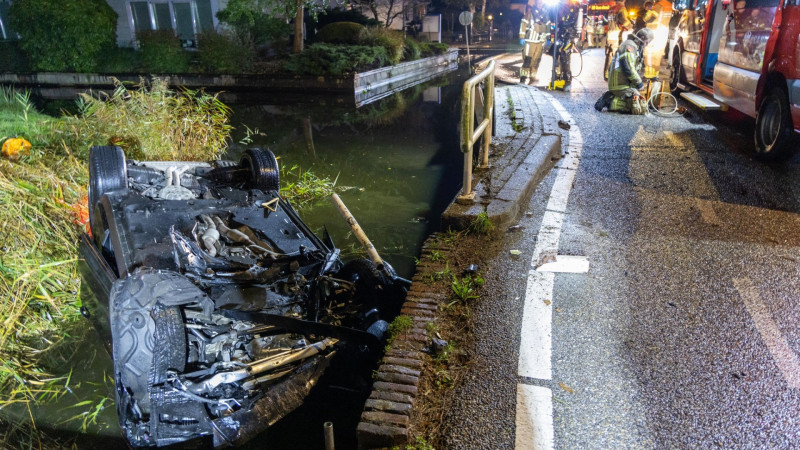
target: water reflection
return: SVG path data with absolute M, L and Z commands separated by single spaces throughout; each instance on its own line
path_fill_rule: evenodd
M 462 160 L 457 141 L 457 112 L 459 90 L 451 77 L 444 81 L 420 85 L 359 109 L 309 106 L 247 105 L 233 105 L 237 139 L 244 136 L 246 128 L 260 131 L 253 137 L 253 144 L 269 147 L 278 157 L 283 169 L 296 167 L 336 181 L 341 197 L 380 252 L 402 275 L 410 276 L 422 241 L 438 226 L 438 217 L 458 190 Z M 345 255 L 359 252 L 360 248 L 328 198 L 311 205 L 304 205 L 300 212 L 304 220 L 320 234 L 325 225 Z M 236 160 L 243 147 L 235 146 L 229 156 Z

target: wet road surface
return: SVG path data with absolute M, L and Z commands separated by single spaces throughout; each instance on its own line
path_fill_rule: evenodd
M 692 108 L 682 117 L 631 116 L 596 112 L 592 105 L 606 89 L 601 75 L 602 49 L 584 55 L 584 69 L 570 93 L 551 92 L 554 107 L 572 126 L 565 136 L 564 147 L 570 152 L 540 185 L 520 223 L 523 231 L 504 234 L 505 248 L 494 265 L 486 269 L 487 288 L 474 310 L 477 340 L 471 372 L 448 416 L 446 448 L 597 448 L 800 448 L 800 319 L 798 268 L 800 257 L 800 158 L 772 166 L 752 159 L 752 120 L 733 113 L 703 114 Z M 589 258 L 589 273 L 536 272 L 535 268 L 556 254 Z M 539 74 L 549 74 L 549 60 L 545 57 Z M 522 251 L 517 258 L 508 253 L 512 249 Z

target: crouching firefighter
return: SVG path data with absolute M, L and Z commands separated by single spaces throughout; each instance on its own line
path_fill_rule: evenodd
M 647 102 L 640 91 L 644 86 L 642 79 L 639 72 L 643 65 L 643 49 L 654 37 L 652 30 L 645 28 L 629 36 L 620 46 L 613 58 L 608 80 L 608 90 L 595 104 L 595 110 L 600 111 L 607 107 L 609 111 L 624 112 L 639 115 L 647 114 Z

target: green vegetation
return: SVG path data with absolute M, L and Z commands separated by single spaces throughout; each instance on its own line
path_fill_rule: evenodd
M 381 67 L 390 59 L 383 47 L 341 45 L 318 43 L 310 46 L 300 54 L 293 54 L 285 66 L 288 71 L 300 74 L 320 76 L 330 75 L 337 76 L 356 71 L 363 71 Z
M 104 101 L 85 94 L 81 96 L 79 103 L 81 114 L 74 131 L 97 144 L 111 144 L 121 146 L 129 158 L 156 160 L 187 160 L 204 161 L 218 158 L 224 151 L 232 127 L 228 123 L 231 112 L 217 97 L 200 91 L 184 90 L 179 93 L 169 90 L 166 80 L 155 78 L 148 83 L 144 81 L 131 90 L 120 82 L 111 96 Z
M 316 37 L 318 42 L 333 44 L 343 44 L 356 45 L 360 44 L 360 36 L 365 27 L 360 24 L 352 22 L 336 22 L 324 26 L 317 32 Z
M 368 27 L 363 30 L 359 39 L 362 45 L 384 48 L 390 64 L 395 64 L 399 63 L 403 55 L 404 49 L 404 39 L 402 34 L 396 31 L 381 27 Z
M 387 340 L 384 352 L 388 352 L 391 348 L 394 341 L 397 336 L 409 330 L 413 327 L 413 321 L 411 317 L 404 315 L 398 315 L 389 326 L 387 333 Z
M 517 119 L 514 104 L 509 89 L 506 89 L 507 99 L 508 104 L 509 108 L 509 116 L 511 123 L 512 127 L 515 132 L 521 132 L 524 128 L 521 123 L 517 123 Z
M 444 255 L 441 251 L 437 250 L 432 250 L 430 254 L 430 260 L 433 262 L 443 261 L 446 259 Z
M 469 275 L 465 275 L 460 279 L 454 275 L 452 277 L 451 288 L 453 295 L 456 299 L 464 302 L 471 299 L 475 299 L 480 297 L 476 291 L 484 284 L 484 280 L 480 275 L 476 275 L 473 277 Z
M 262 0 L 229 0 L 225 8 L 217 13 L 217 18 L 222 22 L 230 26 L 240 43 L 247 45 L 260 46 L 275 42 L 288 41 L 289 26 L 283 18 L 273 17 L 264 13 L 267 1 Z
M 203 32 L 198 37 L 198 49 L 197 56 L 199 61 L 200 67 L 203 72 L 229 74 L 248 72 L 254 61 L 255 56 L 252 47 L 244 45 L 233 35 L 226 33 L 218 33 L 215 31 Z
M 297 206 L 305 205 L 327 197 L 334 193 L 337 180 L 331 180 L 327 177 L 320 177 L 309 170 L 303 170 L 299 167 L 295 165 L 288 169 L 281 168 L 281 195 L 288 198 Z
M 183 48 L 180 40 L 172 30 L 151 30 L 147 31 L 142 31 L 137 33 L 137 40 L 140 51 L 140 60 L 141 68 L 144 72 L 151 73 L 184 73 L 188 71 L 189 67 L 189 55 Z
M 19 46 L 29 58 L 31 69 L 45 71 L 67 71 L 88 72 L 94 70 L 103 53 L 115 46 L 115 33 L 118 16 L 104 0 L 71 0 L 67 1 L 35 0 L 15 0 L 10 7 L 9 14 L 10 26 L 21 35 Z
M 467 229 L 468 233 L 475 234 L 486 235 L 490 233 L 495 229 L 494 225 L 489 218 L 488 214 L 485 210 L 476 216 L 474 220 L 470 223 Z

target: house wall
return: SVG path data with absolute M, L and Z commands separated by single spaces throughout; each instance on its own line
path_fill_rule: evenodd
M 135 37 L 132 29 L 132 25 L 128 9 L 128 2 L 125 0 L 106 0 L 109 5 L 118 15 L 116 32 L 117 40 L 117 45 L 120 47 L 131 47 L 134 45 Z

